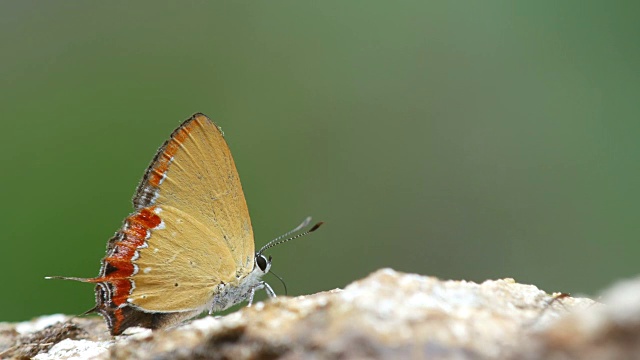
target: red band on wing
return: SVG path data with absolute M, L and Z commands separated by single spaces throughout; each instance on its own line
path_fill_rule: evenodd
M 125 220 L 125 224 L 120 232 L 119 239 L 113 245 L 112 251 L 103 260 L 103 271 L 101 271 L 102 276 L 90 280 L 95 283 L 102 282 L 107 282 L 111 284 L 114 290 L 111 300 L 115 306 L 119 306 L 125 304 L 132 288 L 132 284 L 130 278 L 134 274 L 135 268 L 132 261 L 138 248 L 144 245 L 148 236 L 149 231 L 161 224 L 161 218 L 153 212 L 154 207 L 142 209 L 137 213 L 130 216 Z

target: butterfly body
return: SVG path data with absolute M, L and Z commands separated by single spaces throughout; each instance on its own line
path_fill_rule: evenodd
M 269 296 L 273 297 L 275 294 L 269 285 L 265 282 L 261 280 L 262 276 L 268 272 L 268 268 L 265 272 L 257 265 L 252 272 L 242 279 L 238 279 L 235 283 L 223 284 L 219 284 L 216 293 L 213 297 L 211 303 L 208 308 L 210 314 L 216 312 L 225 310 L 234 305 L 247 300 L 252 303 L 254 295 L 256 291 L 264 288 Z

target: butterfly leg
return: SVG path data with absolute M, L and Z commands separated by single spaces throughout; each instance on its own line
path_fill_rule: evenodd
M 267 282 L 262 282 L 262 284 L 266 292 L 269 297 L 276 297 L 276 295 L 274 291 Z
M 254 299 L 254 297 L 256 290 L 260 289 L 261 287 L 262 286 L 258 285 L 252 288 L 251 288 L 248 301 L 248 307 L 251 307 Z
M 264 289 L 269 297 L 276 297 L 276 295 L 274 291 L 270 286 L 270 285 L 265 282 L 261 281 L 260 283 L 251 289 L 248 300 L 248 308 L 252 305 L 255 293 L 257 290 Z

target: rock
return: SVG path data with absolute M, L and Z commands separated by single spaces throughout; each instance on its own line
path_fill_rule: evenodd
M 58 314 L 36 318 L 31 321 L 14 324 L 0 323 L 0 358 L 17 358 L 24 359 L 41 356 L 46 358 L 47 351 L 59 345 L 73 343 L 73 348 L 68 354 L 76 353 L 76 357 L 84 355 L 79 345 L 75 346 L 76 342 L 80 343 L 88 341 L 82 339 L 90 339 L 90 344 L 99 344 L 100 340 L 107 343 L 111 340 L 109 334 L 105 333 L 106 327 L 99 323 L 100 319 L 92 318 L 75 318 L 71 321 L 69 316 Z M 57 351 L 50 353 L 54 356 L 61 353 Z M 70 358 L 69 355 L 63 358 Z
M 632 280 L 620 281 L 602 294 L 601 303 L 564 316 L 556 321 L 544 331 L 537 334 L 537 341 L 532 343 L 530 351 L 537 356 L 528 358 L 563 359 L 640 359 L 640 277 Z
M 134 358 L 149 359 L 298 359 L 302 358 L 321 359 L 333 358 L 352 359 L 502 359 L 637 358 L 640 350 L 640 279 L 618 284 L 602 297 L 606 306 L 585 298 L 573 298 L 564 294 L 549 295 L 532 285 L 519 284 L 511 279 L 485 281 L 481 284 L 463 281 L 444 281 L 436 278 L 403 273 L 384 268 L 344 288 L 295 298 L 280 297 L 222 317 L 206 317 L 169 329 L 153 331 L 146 329 L 129 329 L 124 335 L 111 338 L 101 318 L 72 318 L 55 315 L 17 324 L 0 323 L 0 354 L 4 357 L 32 357 L 36 359 L 107 358 L 124 359 Z

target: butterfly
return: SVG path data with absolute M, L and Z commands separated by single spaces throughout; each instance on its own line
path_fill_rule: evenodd
M 84 314 L 96 312 L 104 318 L 112 335 L 118 335 L 128 328 L 135 326 L 157 329 L 181 323 L 206 311 L 211 313 L 223 310 L 244 301 L 252 303 L 256 290 L 264 289 L 269 297 L 275 297 L 275 292 L 262 278 L 271 269 L 271 257 L 267 258 L 262 254 L 268 248 L 315 231 L 322 222 L 290 238 L 286 237 L 308 226 L 310 217 L 294 229 L 268 243 L 256 253 L 252 227 L 246 202 L 234 161 L 221 129 L 205 115 L 198 113 L 182 123 L 159 149 L 143 176 L 133 198 L 134 212 L 125 219 L 122 226 L 109 241 L 98 276 L 93 278 L 64 277 L 56 276 L 50 278 L 81 281 L 95 284 L 95 306 Z

